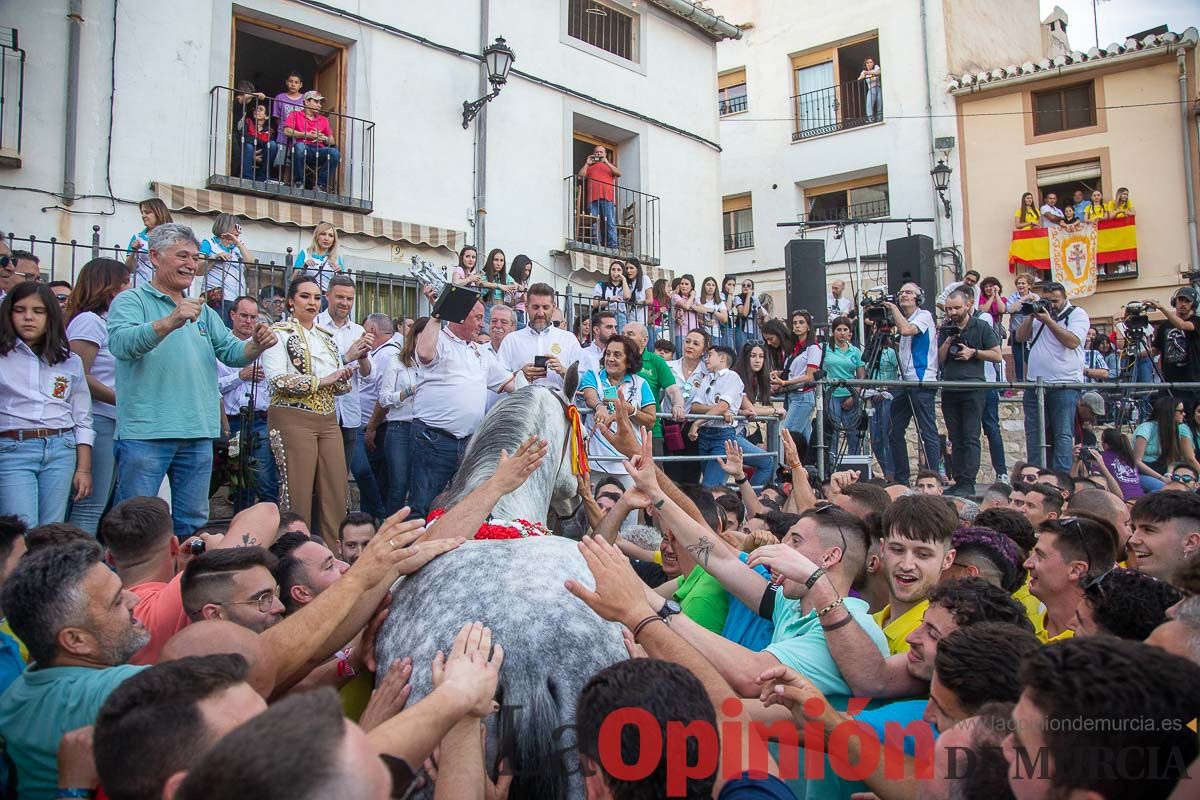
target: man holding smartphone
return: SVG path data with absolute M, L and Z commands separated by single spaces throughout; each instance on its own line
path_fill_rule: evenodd
M 616 200 L 615 195 L 616 181 L 621 175 L 621 171 L 608 159 L 606 147 L 597 144 L 578 173 L 578 178 L 586 183 L 585 189 L 588 214 L 597 218 L 604 225 L 597 223 L 593 234 L 596 243 L 608 247 L 617 247 L 616 218 L 615 214 Z
M 511 372 L 521 371 L 528 382 L 562 390 L 567 369 L 580 360 L 581 352 L 577 339 L 568 331 L 550 324 L 555 307 L 555 297 L 552 287 L 544 283 L 535 283 L 528 288 L 526 302 L 528 326 L 507 335 L 501 344 L 497 357 L 503 367 Z

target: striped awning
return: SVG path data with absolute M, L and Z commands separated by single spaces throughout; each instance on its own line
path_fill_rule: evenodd
M 412 244 L 445 248 L 455 254 L 466 242 L 466 232 L 387 219 L 343 211 L 287 202 L 271 198 L 209 190 L 158 182 L 152 182 L 151 187 L 155 195 L 164 202 L 170 211 L 192 211 L 205 214 L 214 213 L 229 213 L 256 220 L 268 220 L 283 224 L 289 224 L 304 228 L 314 228 L 319 222 L 330 222 L 343 234 L 354 234 Z
M 602 255 L 572 251 L 568 251 L 573 272 L 583 271 L 596 274 L 599 280 L 605 279 L 608 274 L 610 264 L 615 260 L 620 260 L 619 256 Z M 672 270 L 661 267 L 651 266 L 643 263 L 643 273 L 653 281 L 663 278 L 670 280 L 673 276 Z

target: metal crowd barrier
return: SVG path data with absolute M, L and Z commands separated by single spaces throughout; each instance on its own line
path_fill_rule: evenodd
M 838 388 L 883 388 L 949 390 L 1035 390 L 1037 399 L 1037 443 L 1043 455 L 1042 463 L 1048 463 L 1052 444 L 1046 440 L 1045 413 L 1046 392 L 1059 389 L 1073 389 L 1081 391 L 1111 392 L 1116 389 L 1138 392 L 1180 390 L 1200 394 L 1200 383 L 1073 382 L 1017 381 L 991 382 L 934 380 L 925 381 L 848 379 L 825 378 L 815 382 L 815 411 L 813 428 L 817 454 L 816 461 L 818 476 L 823 480 L 826 476 L 827 449 L 825 442 L 825 391 Z M 921 447 L 918 443 L 918 459 Z
M 755 454 L 751 457 L 770 457 L 772 464 L 772 473 L 782 462 L 782 449 L 779 434 L 779 426 L 782 420 L 781 415 L 759 415 L 753 420 L 743 415 L 734 415 L 735 422 L 765 422 L 767 426 L 765 437 L 767 445 L 762 455 Z M 720 459 L 723 455 L 712 455 L 654 456 L 655 463 L 689 462 L 705 462 Z M 685 414 L 684 420 L 724 420 L 723 415 L 707 414 Z M 588 457 L 590 462 L 620 462 L 626 460 L 622 457 L 608 456 Z M 674 421 L 673 415 L 668 412 L 657 412 L 656 418 L 666 421 Z

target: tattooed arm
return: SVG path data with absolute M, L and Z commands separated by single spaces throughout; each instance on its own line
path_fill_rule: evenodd
M 253 546 L 268 548 L 276 541 L 280 534 L 279 526 L 280 518 L 278 506 L 273 503 L 263 502 L 252 506 L 238 513 L 231 521 L 227 532 L 218 544 L 212 545 L 213 549 L 222 548 Z

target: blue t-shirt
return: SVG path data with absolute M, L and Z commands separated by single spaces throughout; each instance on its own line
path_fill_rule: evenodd
M 938 735 L 937 727 L 921 722 L 927 702 L 924 698 L 894 702 L 861 712 L 855 719 L 868 725 L 873 729 L 881 745 L 887 743 L 887 728 L 901 729 L 892 734 L 892 740 L 903 734 L 902 745 L 904 753 L 911 756 L 916 754 L 916 737 L 904 734 L 904 729 L 909 725 L 923 739 L 927 729 L 934 740 Z M 849 797 L 854 793 L 871 791 L 865 783 L 858 781 L 847 781 L 836 773 L 827 754 L 824 758 L 824 775 L 822 779 L 809 781 L 806 785 L 806 800 L 836 800 Z M 885 757 L 881 746 L 880 759 Z
M 770 644 L 774 629 L 772 622 L 763 618 L 731 594 L 725 624 L 720 634 L 725 638 L 755 652 L 763 650 Z M 754 568 L 764 579 L 770 580 L 769 570 L 763 565 Z M 738 558 L 745 564 L 748 560 L 748 554 L 738 552 Z
M 938 363 L 936 327 L 931 313 L 922 308 L 917 308 L 907 321 L 918 329 L 918 333 L 911 336 L 900 336 L 899 357 L 902 380 L 933 380 L 937 377 Z

